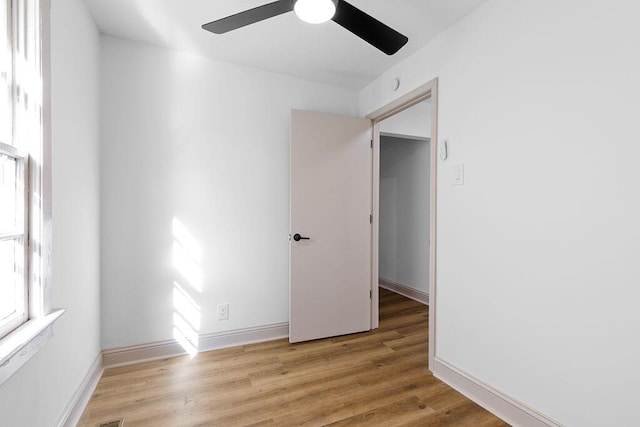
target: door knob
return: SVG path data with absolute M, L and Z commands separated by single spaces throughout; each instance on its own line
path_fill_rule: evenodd
M 310 240 L 310 238 L 308 237 L 304 237 L 297 233 L 293 236 L 293 238 L 295 241 L 306 240 Z

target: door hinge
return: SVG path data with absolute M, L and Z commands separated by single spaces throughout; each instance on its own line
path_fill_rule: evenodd
M 370 142 L 370 147 L 372 150 L 373 146 L 373 139 L 371 139 Z
M 369 218 L 370 220 L 370 224 L 372 224 L 373 220 L 373 218 L 371 214 Z
M 372 292 L 370 289 L 369 293 L 370 295 L 370 299 L 372 299 Z

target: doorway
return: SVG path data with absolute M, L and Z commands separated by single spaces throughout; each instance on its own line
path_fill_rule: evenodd
M 380 136 L 379 231 L 379 286 L 422 303 L 428 306 L 429 286 L 429 241 L 430 137 L 420 135 L 392 134 L 385 133 L 386 123 L 382 123 Z M 425 101 L 393 117 L 399 117 L 409 113 L 413 109 L 428 110 L 429 104 Z
M 388 137 L 397 137 L 416 136 L 426 141 L 425 132 L 428 137 L 428 162 L 429 188 L 424 197 L 428 200 L 428 258 L 421 261 L 429 266 L 427 271 L 428 279 L 429 325 L 428 329 L 429 355 L 429 369 L 433 370 L 436 346 L 436 234 L 437 142 L 437 121 L 438 81 L 434 79 L 386 105 L 366 116 L 373 122 L 373 221 L 379 227 L 373 227 L 372 264 L 372 275 L 374 279 L 372 285 L 372 328 L 379 327 L 379 310 L 378 279 L 380 275 L 380 246 L 381 238 L 380 234 L 381 208 L 381 139 Z M 404 119 L 415 115 L 415 120 L 410 121 L 412 126 L 428 126 L 428 130 L 423 128 L 418 134 L 406 124 L 403 131 L 398 128 L 394 130 L 393 126 Z M 419 112 L 421 108 L 411 109 L 420 104 L 428 104 L 429 108 Z
M 333 115 L 315 112 L 292 110 L 290 221 L 290 296 L 289 337 L 291 342 L 310 340 L 379 328 L 379 240 L 380 204 L 380 154 L 382 125 L 387 126 L 384 136 L 412 135 L 405 130 L 398 134 L 388 129 L 389 124 L 404 116 L 398 114 L 430 99 L 430 113 L 421 113 L 416 124 L 430 123 L 430 141 L 437 141 L 437 79 L 430 82 L 402 96 L 363 118 Z M 429 311 L 429 367 L 433 366 L 435 351 L 435 230 L 436 168 L 435 143 L 429 145 L 429 191 L 425 197 L 428 201 L 428 258 L 419 260 L 428 265 Z M 352 299 L 361 309 L 354 314 Z M 338 273 L 348 267 L 353 275 Z M 331 284 L 335 289 L 329 290 L 326 284 Z M 353 230 L 359 230 L 358 236 L 353 235 Z M 354 298 L 345 298 L 347 292 Z M 351 319 L 347 326 L 344 319 Z

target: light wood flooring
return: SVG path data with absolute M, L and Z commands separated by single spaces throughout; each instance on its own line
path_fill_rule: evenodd
M 125 427 L 138 426 L 358 426 L 506 426 L 503 422 L 432 376 L 427 369 L 427 337 L 428 307 L 386 290 L 380 289 L 380 329 L 369 332 L 293 345 L 281 340 L 202 353 L 191 360 L 187 357 L 179 357 L 106 370 L 81 419 L 80 426 L 90 426 L 124 417 Z

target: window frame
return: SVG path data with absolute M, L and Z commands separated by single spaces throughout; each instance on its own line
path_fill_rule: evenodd
M 0 340 L 0 386 L 38 352 L 53 336 L 53 324 L 66 310 L 52 308 L 52 191 L 51 168 L 51 97 L 50 0 L 0 0 L 11 3 L 13 30 L 12 50 L 13 56 L 13 144 L 24 153 L 28 187 L 27 199 L 29 216 L 26 224 L 28 236 L 28 286 L 28 320 Z
M 0 133 L 0 143 L 4 143 L 9 145 L 13 145 L 14 109 L 13 100 L 14 96 L 13 92 L 14 76 L 14 53 L 13 42 L 15 38 L 15 16 L 13 10 L 13 0 L 0 0 L 4 2 L 5 6 L 5 16 L 7 27 L 7 34 L 0 34 L 2 44 L 0 51 L 9 61 L 9 66 L 5 69 L 0 68 L 0 81 L 7 79 L 7 86 L 1 90 L 7 90 L 9 94 L 8 99 L 9 105 L 5 105 L 8 111 L 10 124 L 9 129 L 5 132 Z M 7 140 L 3 140 L 6 136 Z
M 0 233 L 0 242 L 13 240 L 22 248 L 21 252 L 16 251 L 16 263 L 21 271 L 13 273 L 22 275 L 15 279 L 16 294 L 21 298 L 16 298 L 16 305 L 14 313 L 4 319 L 0 319 L 0 340 L 4 337 L 29 320 L 29 237 L 28 233 L 29 215 L 28 161 L 28 156 L 16 147 L 0 142 L 0 155 L 16 160 L 16 184 L 18 188 L 16 192 L 16 221 L 15 230 L 5 234 Z

